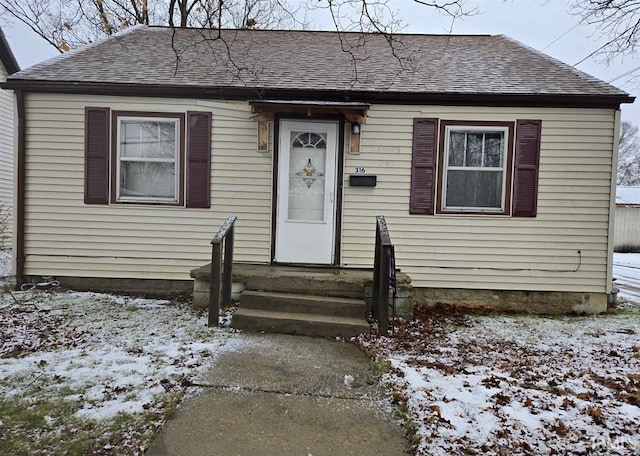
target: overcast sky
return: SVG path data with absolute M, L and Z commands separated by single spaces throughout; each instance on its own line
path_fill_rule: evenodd
M 570 65 L 576 64 L 604 43 L 592 27 L 578 24 L 579 18 L 570 14 L 568 10 L 569 0 L 467 0 L 467 5 L 478 8 L 479 14 L 453 22 L 453 33 L 468 34 L 504 34 L 538 50 L 542 51 Z M 56 50 L 24 26 L 16 23 L 6 23 L 7 18 L 3 18 L 3 30 L 21 67 L 25 68 L 59 54 Z M 631 70 L 638 69 L 629 76 L 611 82 L 634 96 L 640 96 L 640 59 L 637 55 L 617 59 L 608 66 L 592 57 L 576 67 L 581 70 L 605 81 L 609 81 Z M 448 33 L 451 27 L 451 18 L 435 13 L 433 9 L 418 4 L 411 0 L 390 0 L 390 4 L 395 8 L 406 24 L 405 32 L 416 33 Z M 632 105 L 622 105 L 622 118 L 640 126 L 640 100 Z M 312 28 L 328 28 L 330 23 L 318 15 Z

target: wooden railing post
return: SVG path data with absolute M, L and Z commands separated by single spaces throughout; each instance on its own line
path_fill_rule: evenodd
M 234 241 L 234 224 L 237 218 L 236 216 L 229 216 L 214 236 L 211 242 L 212 246 L 212 256 L 211 261 L 208 318 L 208 326 L 219 326 L 219 316 L 221 305 L 230 306 L 231 302 L 232 274 Z M 223 254 L 223 242 L 224 244 L 224 261 L 222 256 Z M 222 270 L 224 262 L 224 275 Z M 221 293 L 221 281 L 222 283 L 222 296 Z
M 380 306 L 378 290 L 380 286 L 380 265 L 381 243 L 380 235 L 379 230 L 378 223 L 376 223 L 376 229 L 374 253 L 374 268 L 372 290 L 372 304 L 371 315 L 374 320 L 379 320 L 379 306 Z
M 224 245 L 224 266 L 222 292 L 222 305 L 228 307 L 231 305 L 232 279 L 233 254 L 234 240 L 234 225 L 231 226 L 225 238 Z
M 389 269 L 389 251 L 388 246 L 381 246 L 380 271 L 379 270 L 380 277 L 380 285 L 378 289 L 379 297 L 379 310 L 378 325 L 380 334 L 386 336 L 388 329 L 388 317 L 389 295 L 389 277 L 388 273 Z
M 378 322 L 378 327 L 381 335 L 387 335 L 388 330 L 389 296 L 390 276 L 391 260 L 394 248 L 389 235 L 385 220 L 383 216 L 376 216 L 376 234 L 374 252 L 374 271 L 372 295 L 372 307 L 371 312 L 372 318 Z
M 219 326 L 220 301 L 220 291 L 221 269 L 221 243 L 212 241 L 212 256 L 211 267 L 210 288 L 208 317 L 208 326 Z

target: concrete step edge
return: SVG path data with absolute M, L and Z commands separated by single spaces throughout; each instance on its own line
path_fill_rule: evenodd
M 258 298 L 262 297 L 270 299 L 296 300 L 310 302 L 322 302 L 328 304 L 339 304 L 359 306 L 364 303 L 364 299 L 331 296 L 327 296 L 311 294 L 304 294 L 283 292 L 254 290 L 245 290 L 240 296 L 246 296 Z
M 254 309 L 239 308 L 234 314 L 232 320 L 238 315 L 242 317 L 249 317 L 279 319 L 283 319 L 303 321 L 310 321 L 334 324 L 357 325 L 366 325 L 368 328 L 368 324 L 364 318 L 334 316 L 313 314 L 290 312 L 284 312 Z

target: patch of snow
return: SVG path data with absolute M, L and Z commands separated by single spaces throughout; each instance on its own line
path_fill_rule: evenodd
M 0 250 L 0 278 L 4 279 L 13 276 L 13 262 L 12 251 L 7 249 L 8 250 Z
M 640 253 L 614 253 L 613 262 L 613 276 L 615 280 L 614 284 L 619 290 L 618 297 L 622 298 L 633 303 L 640 303 Z
M 400 326 L 397 338 L 362 336 L 358 343 L 370 353 L 391 363 L 393 369 L 382 380 L 400 393 L 416 427 L 419 440 L 416 450 L 418 455 L 479 454 L 586 454 L 604 448 L 612 454 L 629 454 L 629 447 L 640 451 L 640 405 L 637 401 L 640 388 L 640 313 L 631 313 L 586 317 L 472 316 L 460 321 L 450 317 L 434 317 L 424 322 L 414 321 Z
M 227 349 L 239 350 L 243 341 L 231 331 L 207 327 L 205 315 L 196 315 L 185 305 L 166 300 L 146 299 L 85 292 L 47 292 L 32 290 L 0 294 L 0 395 L 22 401 L 66 400 L 76 411 L 71 413 L 78 419 L 98 422 L 112 419 L 121 414 L 139 415 L 151 412 L 162 419 L 166 398 L 184 393 L 188 386 L 197 382 L 203 372 L 212 365 L 219 353 Z M 66 424 L 53 415 L 45 419 L 51 433 Z

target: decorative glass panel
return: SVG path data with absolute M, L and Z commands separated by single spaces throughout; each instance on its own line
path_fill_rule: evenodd
M 290 144 L 288 216 L 288 220 L 311 221 L 324 221 L 325 215 L 325 196 L 326 138 L 326 134 L 310 132 L 291 132 Z
M 446 207 L 479 208 L 500 208 L 502 200 L 502 171 L 449 170 L 447 180 Z
M 175 168 L 173 163 L 151 162 L 130 161 L 121 163 L 120 176 L 120 196 L 128 197 L 161 198 L 174 198 L 175 194 Z

